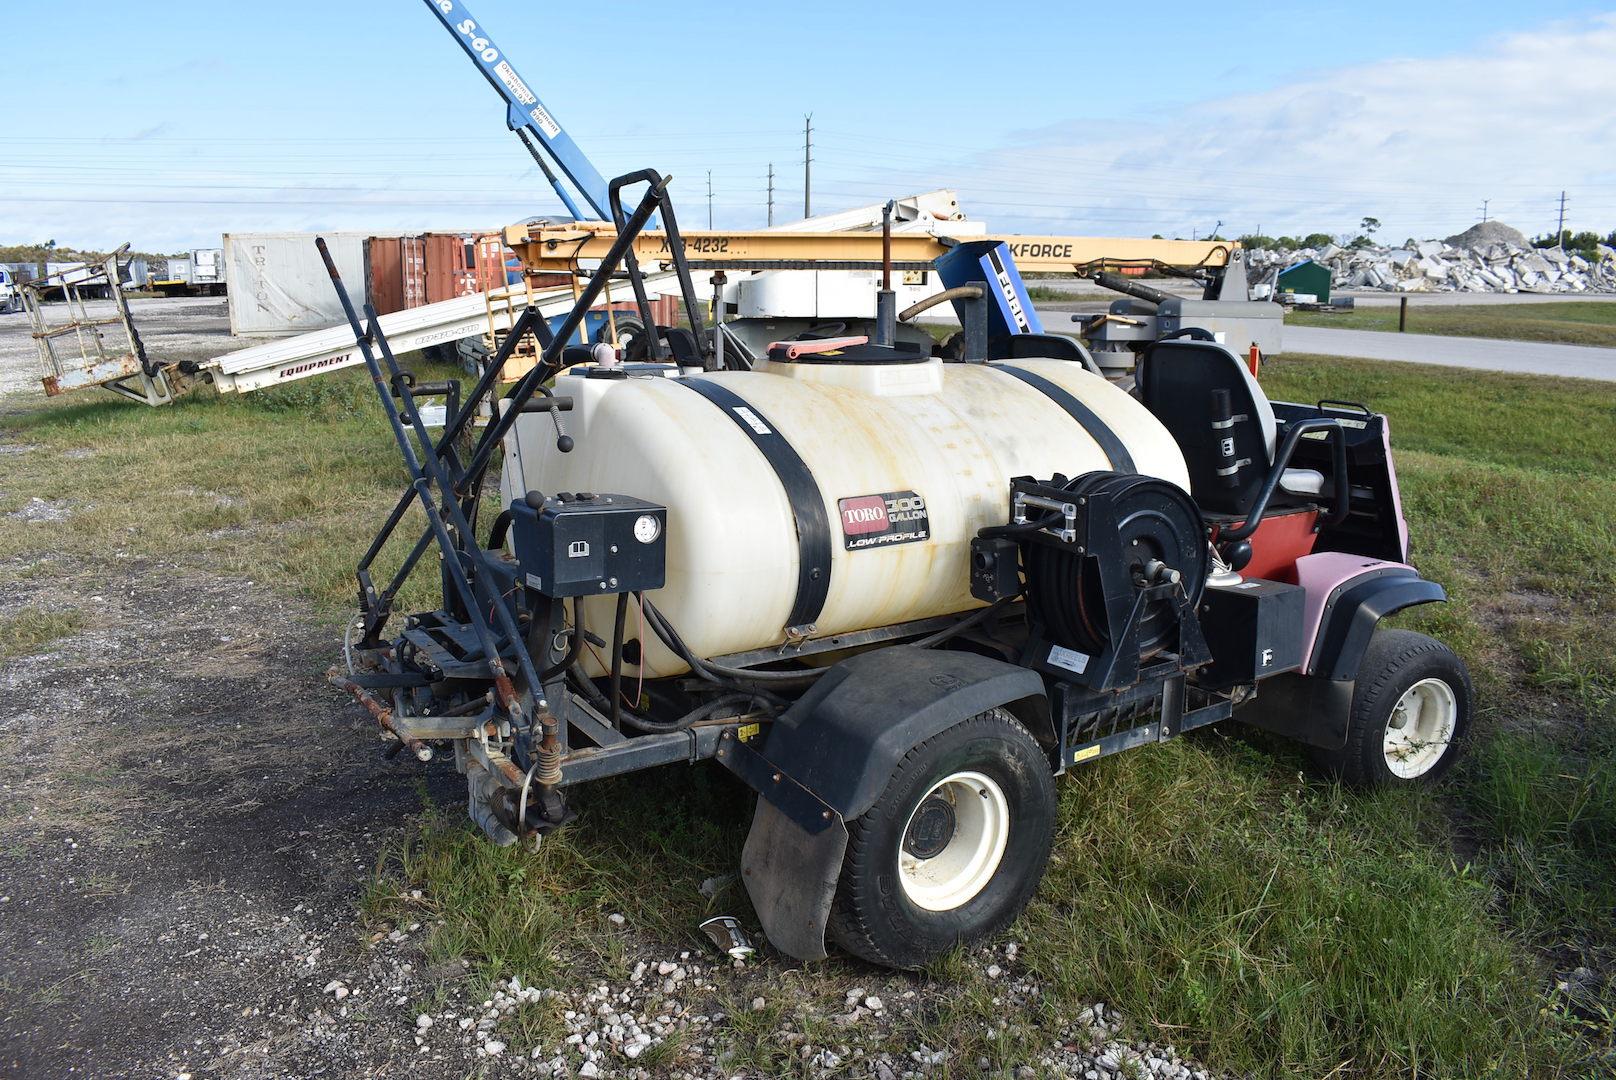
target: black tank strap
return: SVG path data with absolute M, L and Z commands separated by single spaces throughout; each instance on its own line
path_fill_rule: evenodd
M 1120 472 L 1137 472 L 1135 464 L 1125 445 L 1097 414 L 1074 395 L 1050 380 L 1024 369 L 1001 363 L 995 363 L 988 366 L 1011 375 L 1044 394 L 1081 425 L 1100 447 L 1108 459 L 1113 470 Z
M 695 391 L 722 410 L 760 450 L 778 478 L 787 497 L 795 523 L 799 552 L 799 574 L 795 600 L 786 630 L 807 633 L 821 615 L 828 593 L 833 549 L 831 528 L 822 493 L 810 469 L 788 441 L 775 428 L 773 423 L 727 387 L 702 377 L 686 377 L 672 380 Z

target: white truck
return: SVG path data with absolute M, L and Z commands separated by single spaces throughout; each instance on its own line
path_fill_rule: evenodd
M 0 314 L 8 314 L 23 310 L 23 302 L 20 285 L 15 278 L 14 272 L 0 265 Z

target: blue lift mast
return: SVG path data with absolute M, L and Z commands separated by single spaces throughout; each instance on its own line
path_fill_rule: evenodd
M 488 32 L 458 0 L 425 0 L 427 5 L 462 46 L 490 84 L 508 103 L 507 124 L 521 139 L 570 213 L 577 219 L 610 220 L 608 183 L 516 70 L 499 47 L 494 44 Z M 557 176 L 533 142 L 535 137 L 587 204 L 590 212 L 584 213 L 561 178 Z

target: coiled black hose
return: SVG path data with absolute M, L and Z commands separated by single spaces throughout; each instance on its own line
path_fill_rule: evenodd
M 1051 641 L 1093 653 L 1103 648 L 1104 642 L 1086 618 L 1083 591 L 1084 560 L 1067 550 L 1041 544 L 1030 544 L 1025 552 L 1029 616 L 1033 622 L 1043 626 Z

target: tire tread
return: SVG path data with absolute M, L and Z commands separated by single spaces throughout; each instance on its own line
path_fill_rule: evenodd
M 879 857 L 872 842 L 872 823 L 881 806 L 880 800 L 870 811 L 848 823 L 849 841 L 827 926 L 828 935 L 845 950 L 871 963 L 890 968 L 904 968 L 913 966 L 907 959 L 896 955 L 875 931 L 866 915 L 878 904 L 877 898 L 859 895 L 857 883 L 868 880 L 873 861 Z M 909 750 L 893 771 L 894 778 L 903 774 L 917 758 L 924 756 L 935 741 L 964 727 L 980 727 L 984 732 L 1025 739 L 1033 748 L 1038 745 L 1029 730 L 1005 708 L 992 708 L 923 741 Z M 1024 903 L 1001 920 L 1006 923 L 1016 918 L 1024 907 Z

